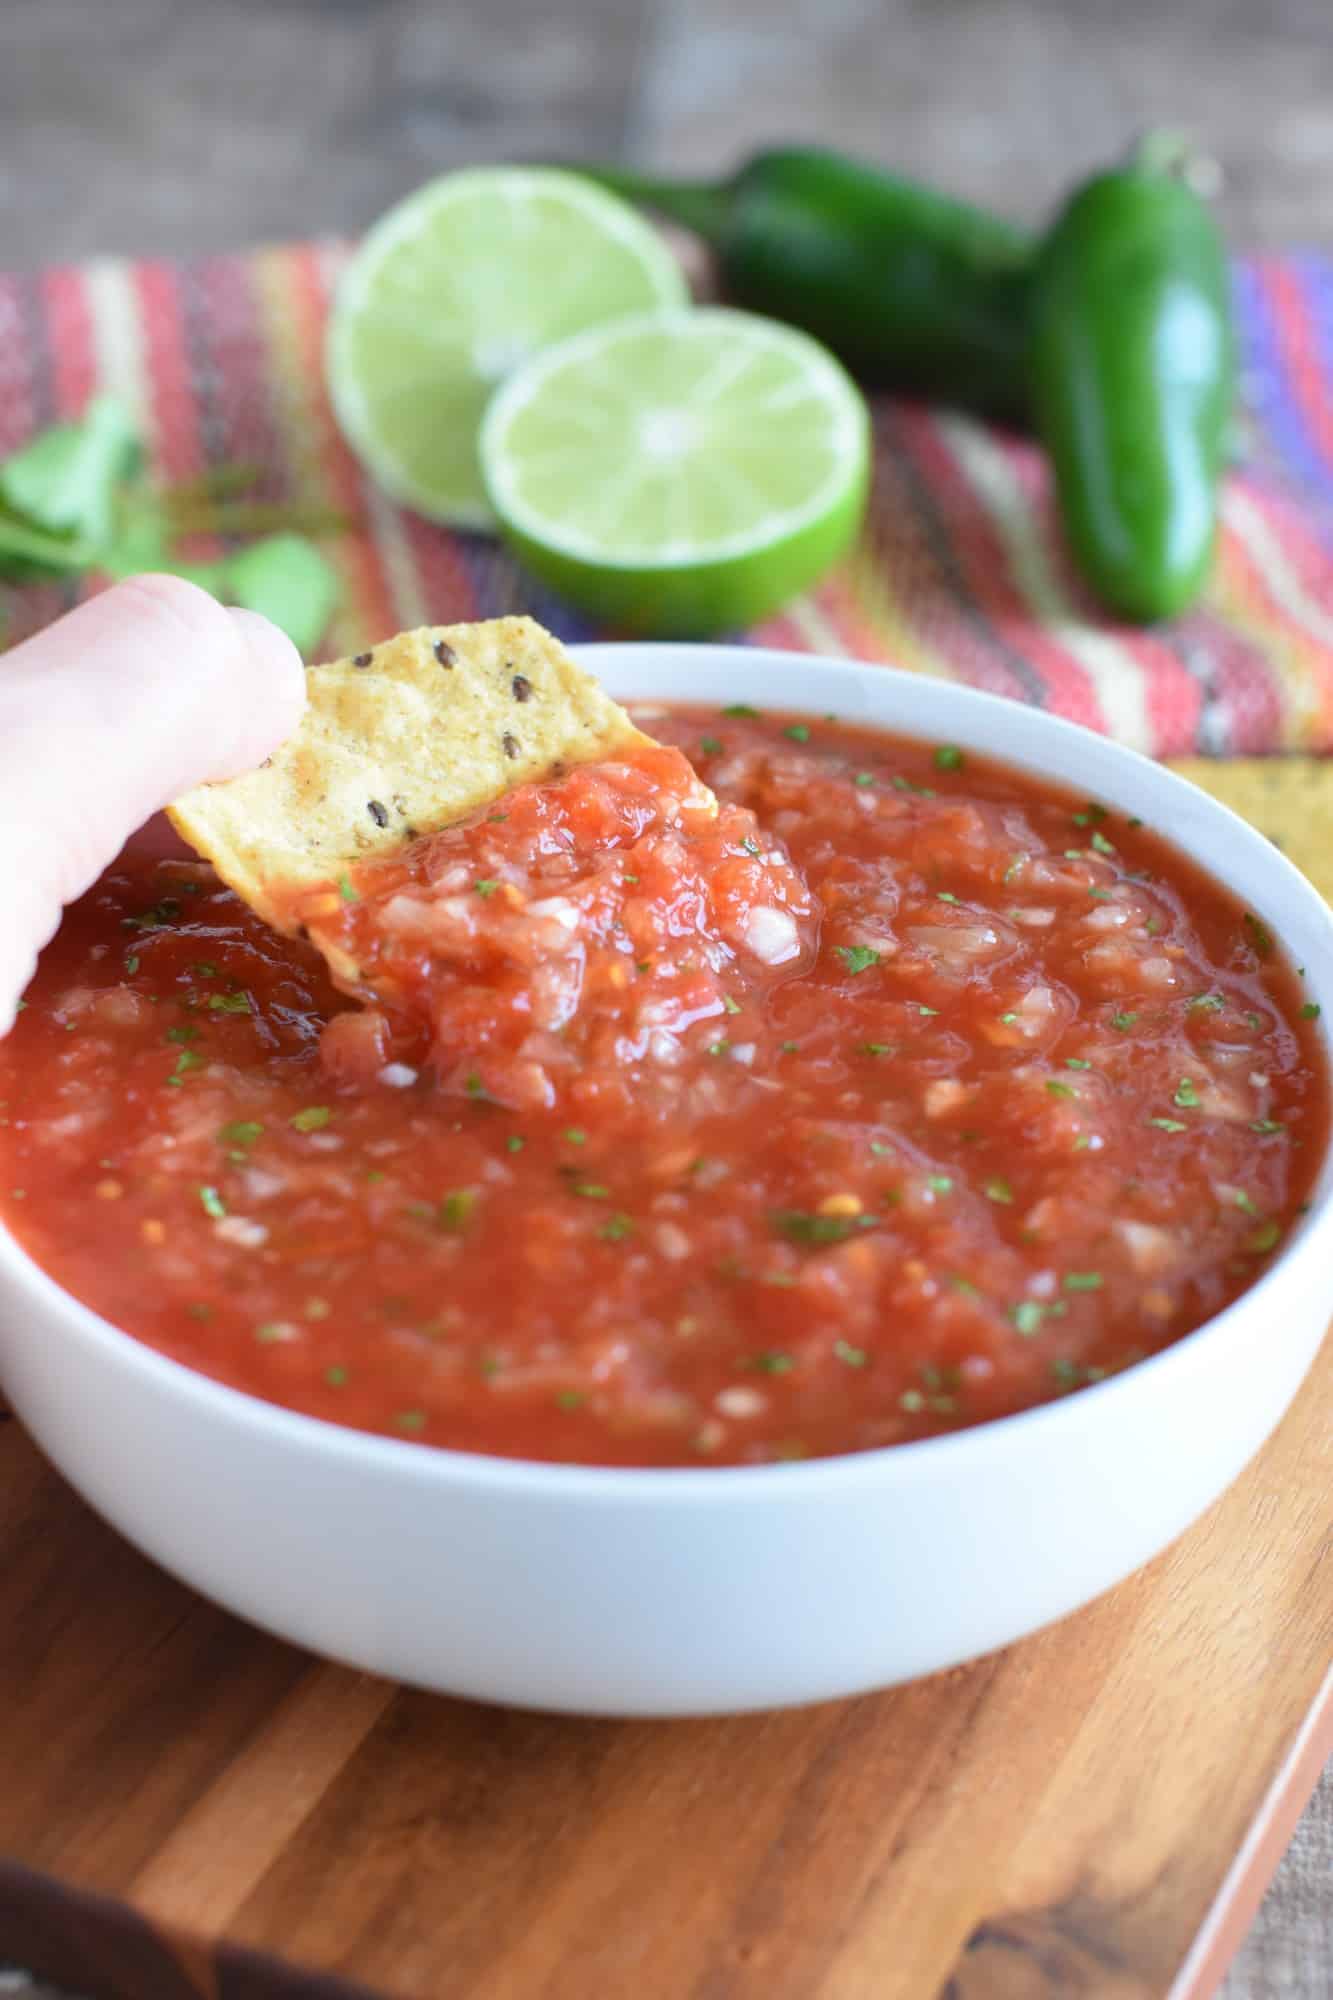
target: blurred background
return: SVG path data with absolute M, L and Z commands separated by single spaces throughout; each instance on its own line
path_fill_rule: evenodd
M 1333 6 L 1322 0 L 936 0 L 412 0 L 0 0 L 0 265 L 18 266 L 99 252 L 198 252 L 325 231 L 354 232 L 431 172 L 472 159 L 601 154 L 690 169 L 723 165 L 758 140 L 815 137 L 856 149 L 1026 218 L 1041 217 L 1072 178 L 1115 155 L 1145 125 L 1186 124 L 1225 165 L 1222 213 L 1236 247 L 1333 245 Z

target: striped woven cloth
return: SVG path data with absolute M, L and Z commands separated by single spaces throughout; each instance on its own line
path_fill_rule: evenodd
M 875 406 L 875 486 L 866 528 L 854 555 L 815 592 L 743 636 L 757 643 L 884 661 L 1039 704 L 1156 755 L 1333 748 L 1333 261 L 1296 256 L 1245 260 L 1236 269 L 1244 412 L 1242 461 L 1227 483 L 1219 563 L 1205 602 L 1174 624 L 1140 632 L 1102 619 L 1071 572 L 1057 533 L 1045 461 L 1033 444 L 963 417 L 885 399 Z M 345 586 L 326 651 L 351 652 L 399 627 L 529 609 L 568 640 L 592 636 L 586 621 L 544 594 L 489 537 L 446 532 L 396 509 L 363 477 L 332 420 L 320 368 L 323 321 L 346 247 L 326 242 L 176 263 L 104 261 L 0 278 L 0 453 L 17 447 L 37 428 L 80 409 L 94 388 L 112 389 L 137 409 L 162 478 L 188 482 L 210 466 L 238 460 L 262 467 L 264 497 L 336 505 L 355 525 L 330 546 Z M 50 620 L 67 602 L 58 588 L 10 592 L 9 639 Z

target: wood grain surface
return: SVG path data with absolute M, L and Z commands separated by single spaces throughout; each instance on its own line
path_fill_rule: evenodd
M 769 1716 L 661 1724 L 569 1720 L 437 1699 L 318 1662 L 239 1623 L 159 1573 L 86 1510 L 12 1421 L 0 1427 L 0 1570 L 8 1584 L 0 1650 L 0 1771 L 0 1936 L 9 1955 L 107 2000 L 334 1993 L 327 1979 L 403 2000 L 601 2000 L 1071 2000 L 1203 2000 L 1187 1963 L 1248 1834 L 1261 1861 L 1264 1832 L 1293 1807 L 1292 1785 L 1273 1787 L 1296 1743 L 1307 1790 L 1333 1713 L 1308 1721 L 1333 1649 L 1333 1345 L 1329 1345 L 1283 1427 L 1245 1476 L 1183 1541 L 1116 1591 L 1057 1627 L 975 1665 L 881 1696 Z
M 723 167 L 753 143 L 800 138 L 837 142 L 1025 218 L 1045 216 L 1070 180 L 1119 153 L 1150 124 L 1189 128 L 1225 170 L 1220 212 L 1238 247 L 1333 245 L 1333 10 L 1326 0 L 1118 0 L 795 0 L 343 0 L 3 0 L 0 13 L 0 267 L 111 253 L 197 254 L 272 239 L 357 230 L 429 174 L 476 159 L 622 155 L 698 173 Z

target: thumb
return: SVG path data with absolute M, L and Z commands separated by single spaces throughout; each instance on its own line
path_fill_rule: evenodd
M 300 656 L 283 634 L 255 613 L 226 610 L 200 588 L 171 576 L 143 576 L 106 591 L 0 658 L 0 977 L 0 1034 L 6 1030 L 39 950 L 56 928 L 61 907 L 88 888 L 139 824 L 194 784 L 252 768 L 296 727 L 305 698 Z

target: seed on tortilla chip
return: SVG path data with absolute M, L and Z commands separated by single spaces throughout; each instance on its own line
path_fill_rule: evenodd
M 1333 760 L 1302 755 L 1235 759 L 1190 758 L 1170 761 L 1170 768 L 1201 787 L 1263 832 L 1312 882 L 1324 897 L 1333 902 Z
M 169 807 L 169 818 L 188 843 L 274 928 L 292 933 L 292 892 L 337 878 L 347 864 L 367 860 L 455 822 L 517 785 L 544 778 L 572 765 L 614 756 L 645 739 L 624 712 L 539 624 L 523 616 L 406 632 L 350 659 L 307 669 L 308 704 L 297 732 L 255 772 L 196 788 Z

